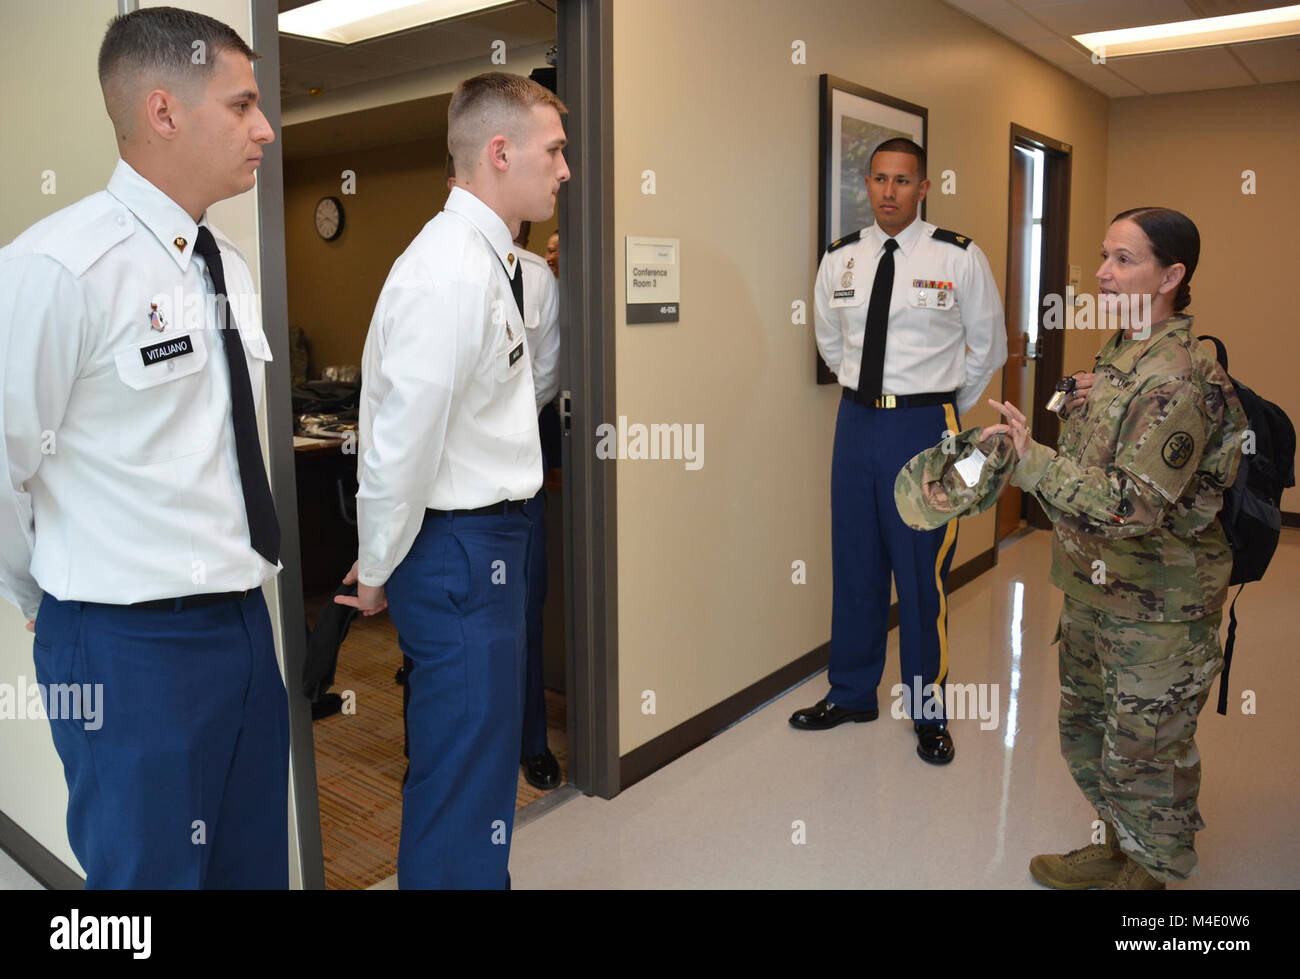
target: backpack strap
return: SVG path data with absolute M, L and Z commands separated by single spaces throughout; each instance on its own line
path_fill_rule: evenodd
M 1244 588 L 1244 583 L 1239 588 L 1231 603 L 1229 612 L 1230 622 L 1224 649 L 1224 665 L 1220 677 L 1220 686 L 1217 711 L 1220 715 L 1226 716 L 1227 708 L 1229 673 L 1232 654 L 1235 643 L 1235 635 L 1237 624 L 1235 613 L 1235 604 Z
M 1197 339 L 1201 341 L 1212 341 L 1216 348 L 1216 358 L 1226 375 L 1228 372 L 1228 357 L 1225 346 L 1220 339 L 1211 335 L 1200 335 Z

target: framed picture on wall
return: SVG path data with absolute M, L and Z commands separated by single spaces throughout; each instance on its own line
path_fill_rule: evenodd
M 870 155 L 876 146 L 890 138 L 907 137 L 925 148 L 927 144 L 928 113 L 926 108 L 824 73 L 820 78 L 818 262 L 831 242 L 874 223 L 866 186 Z M 832 383 L 837 379 L 817 353 L 816 375 L 818 384 Z M 925 205 L 922 201 L 920 217 L 925 218 Z

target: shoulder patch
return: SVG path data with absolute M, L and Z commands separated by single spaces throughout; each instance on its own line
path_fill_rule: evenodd
M 1205 423 L 1194 397 L 1179 397 L 1167 405 L 1150 404 L 1149 409 L 1154 414 L 1131 461 L 1123 466 L 1134 476 L 1154 487 L 1167 502 L 1172 503 L 1181 497 L 1198 467 L 1205 443 Z
M 966 249 L 973 240 L 969 237 L 946 229 L 936 228 L 932 234 L 932 238 Z
M 827 250 L 828 253 L 836 250 L 841 247 L 859 240 L 861 232 L 860 229 L 831 243 Z

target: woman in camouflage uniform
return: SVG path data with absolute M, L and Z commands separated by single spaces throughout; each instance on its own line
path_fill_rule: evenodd
M 1056 888 L 1162 889 L 1166 881 L 1186 879 L 1195 869 L 1194 833 L 1204 826 L 1197 807 L 1201 762 L 1193 739 L 1199 713 L 1223 664 L 1218 631 L 1233 558 L 1217 514 L 1238 467 L 1246 418 L 1228 377 L 1191 331 L 1189 283 L 1199 255 L 1199 233 L 1189 218 L 1168 208 L 1139 208 L 1118 214 L 1107 231 L 1097 276 L 1103 312 L 1150 300 L 1150 319 L 1134 318 L 1101 349 L 1086 397 L 1072 404 L 1056 452 L 1030 439 L 1024 415 L 1013 404 L 992 402 L 1008 421 L 984 430 L 1010 432 L 1020 458 L 1012 482 L 1038 499 L 1054 525 L 1052 581 L 1066 593 L 1058 631 L 1061 690 L 1059 725 L 1062 750 L 1071 774 L 1104 823 L 1092 845 L 1061 855 L 1037 855 L 1029 865 L 1035 880 Z

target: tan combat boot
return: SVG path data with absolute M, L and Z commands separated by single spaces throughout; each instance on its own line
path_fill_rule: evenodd
M 1086 846 L 1061 855 L 1044 854 L 1033 857 L 1029 866 L 1032 877 L 1041 884 L 1057 889 L 1088 889 L 1112 884 L 1125 868 L 1127 859 L 1121 850 L 1113 827 L 1105 822 L 1105 843 Z
M 1115 880 L 1106 885 L 1103 889 L 1114 890 L 1161 890 L 1166 888 L 1165 883 L 1155 878 L 1143 867 L 1130 858 L 1126 858 L 1126 862 Z

